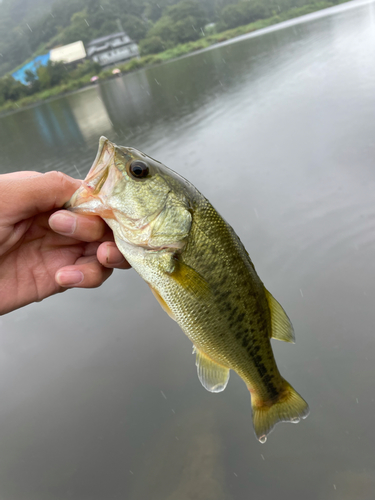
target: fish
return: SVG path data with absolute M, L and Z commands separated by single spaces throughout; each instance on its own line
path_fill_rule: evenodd
M 296 340 L 293 327 L 283 308 L 264 286 L 257 273 L 248 253 L 233 229 L 219 214 L 207 199 L 188 181 L 158 161 L 132 147 L 119 146 L 101 136 L 96 157 L 86 178 L 65 207 L 74 212 L 102 217 L 112 230 L 117 247 L 134 269 L 146 282 L 163 309 L 177 323 L 192 342 L 198 377 L 204 388 L 213 393 L 222 392 L 227 386 L 231 370 L 235 371 L 244 381 L 250 393 L 253 424 L 256 437 L 262 443 L 266 442 L 268 435 L 279 421 L 297 423 L 309 414 L 308 404 L 280 374 L 272 351 L 271 338 L 292 343 Z

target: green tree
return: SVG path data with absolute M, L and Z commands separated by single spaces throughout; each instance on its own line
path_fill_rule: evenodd
M 154 3 L 152 4 L 148 4 L 145 9 L 144 12 L 144 17 L 149 20 L 156 22 L 162 15 L 162 10 L 159 4 Z
M 69 26 L 65 29 L 62 35 L 61 40 L 62 44 L 67 44 L 75 42 L 81 39 L 85 44 L 92 38 L 94 38 L 92 29 L 89 24 L 87 20 L 88 14 L 85 10 L 72 14 L 71 22 Z
M 123 23 L 125 30 L 130 37 L 137 42 L 138 42 L 145 37 L 149 27 L 148 23 L 147 23 L 138 17 L 133 15 L 128 14 Z
M 37 79 L 35 74 L 31 69 L 30 71 L 29 69 L 25 71 L 25 79 L 28 84 L 32 85 L 36 80 Z
M 237 4 L 227 5 L 221 12 L 220 19 L 225 29 L 234 28 L 238 26 L 247 24 L 266 17 L 270 15 L 270 10 L 263 4 L 258 1 L 242 1 Z
M 178 43 L 185 43 L 189 41 L 195 40 L 201 37 L 202 34 L 201 29 L 204 25 L 203 26 L 199 23 L 197 23 L 197 19 L 193 16 L 188 16 L 176 22 L 174 27 L 175 37 L 175 41 Z
M 7 100 L 15 101 L 23 97 L 27 94 L 27 87 L 22 84 L 14 79 L 11 75 L 7 75 L 0 79 L 0 105 L 4 104 Z
M 204 11 L 196 1 L 186 0 L 165 9 L 165 13 L 147 33 L 147 38 L 158 37 L 164 42 L 167 47 L 172 46 L 178 43 L 184 43 L 189 41 L 198 39 L 202 34 L 202 29 L 206 22 L 206 17 Z
M 193 17 L 196 23 L 199 27 L 203 26 L 206 22 L 206 17 L 204 12 L 200 5 L 197 1 L 189 0 L 183 0 L 173 6 L 166 8 L 166 14 L 175 22 L 181 21 L 188 17 Z
M 37 70 L 37 76 L 39 80 L 40 84 L 40 88 L 44 90 L 57 85 L 67 80 L 68 78 L 68 74 L 64 64 L 58 62 L 53 64 L 50 60 L 46 66 L 40 66 Z
M 173 22 L 169 16 L 163 15 L 157 22 L 149 31 L 147 34 L 147 38 L 157 37 L 166 42 L 174 40 L 175 36 Z
M 95 38 L 98 37 L 104 36 L 113 33 L 118 32 L 118 27 L 115 19 L 107 18 L 109 19 L 105 19 L 104 23 L 101 25 L 100 29 L 95 32 L 96 34 L 93 33 L 91 38 L 90 40 Z
M 68 79 L 77 79 L 81 78 L 86 75 L 93 76 L 101 72 L 101 68 L 100 64 L 90 60 L 86 59 L 68 72 Z
M 146 55 L 158 53 L 164 51 L 166 47 L 163 41 L 160 37 L 156 36 L 153 36 L 142 40 L 141 41 L 139 45 L 141 55 Z
M 32 94 L 40 90 L 40 83 L 38 79 L 36 74 L 31 70 L 26 70 L 25 73 L 25 79 L 28 85 L 28 94 Z

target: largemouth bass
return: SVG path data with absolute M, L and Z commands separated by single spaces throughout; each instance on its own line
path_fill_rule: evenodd
M 199 380 L 208 391 L 219 392 L 226 388 L 231 368 L 244 380 L 251 395 L 253 423 L 256 436 L 262 444 L 276 424 L 282 421 L 297 422 L 308 415 L 308 405 L 280 374 L 273 355 L 270 338 L 294 343 L 293 327 L 282 307 L 264 287 L 247 252 L 236 234 L 201 193 L 189 182 L 159 162 L 134 148 L 118 146 L 101 136 L 96 158 L 85 180 L 68 204 L 70 210 L 85 214 L 96 214 L 102 217 L 113 231 L 117 246 L 131 265 L 148 284 L 162 307 L 179 325 L 193 343 Z

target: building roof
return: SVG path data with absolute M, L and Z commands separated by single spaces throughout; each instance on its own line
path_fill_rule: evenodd
M 90 41 L 87 46 L 89 47 L 93 45 L 97 45 L 97 44 L 105 42 L 109 42 L 111 39 L 119 37 L 128 36 L 125 32 L 118 32 L 109 35 L 98 38 L 95 39 Z

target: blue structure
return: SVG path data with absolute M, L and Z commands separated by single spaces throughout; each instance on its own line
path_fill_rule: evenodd
M 50 53 L 45 54 L 36 57 L 21 68 L 13 73 L 12 72 L 12 77 L 16 80 L 26 85 L 27 84 L 25 72 L 28 70 L 32 71 L 36 76 L 36 72 L 39 66 L 47 66 L 48 62 L 50 59 Z

